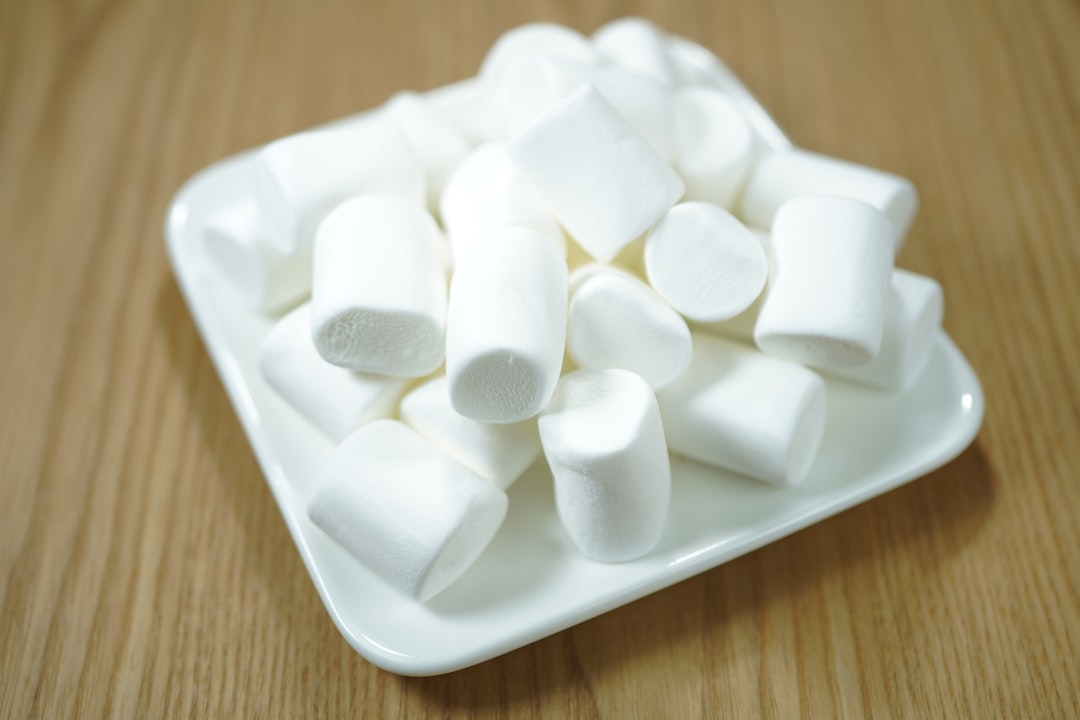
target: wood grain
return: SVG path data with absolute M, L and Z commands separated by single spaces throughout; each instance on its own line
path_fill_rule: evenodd
M 902 4 L 837 0 L 732 2 L 374 2 L 0 0 L 0 717 L 137 717 L 1076 717 L 1080 716 L 1080 147 L 1080 5 L 1071 0 L 913 0 Z M 160 230 L 169 198 L 187 176 L 214 160 L 282 135 L 375 105 L 399 88 L 427 89 L 470 75 L 497 34 L 528 19 L 556 20 L 586 31 L 624 14 L 639 14 L 708 45 L 729 61 L 800 145 L 903 173 L 919 185 L 923 207 L 900 264 L 938 278 L 946 289 L 948 330 L 975 365 L 989 395 L 987 421 L 976 443 L 951 465 L 904 488 L 692 580 L 475 668 L 430 680 L 397 677 L 369 666 L 338 635 L 319 603 L 171 277 Z

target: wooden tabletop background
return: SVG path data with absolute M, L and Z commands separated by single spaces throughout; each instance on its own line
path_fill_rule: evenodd
M 1074 0 L 828 0 L 497 2 L 190 0 L 182 2 L 0 0 L 0 716 L 5 718 L 308 717 L 1080 717 L 1080 34 L 1080 5 Z M 321 606 L 170 273 L 161 229 L 168 199 L 188 176 L 214 160 L 298 130 L 373 106 L 400 88 L 427 89 L 469 76 L 499 33 L 528 20 L 554 20 L 585 31 L 630 13 L 702 42 L 727 60 L 800 145 L 894 171 L 916 181 L 923 207 L 899 264 L 939 279 L 946 290 L 947 328 L 979 373 L 988 398 L 986 422 L 975 444 L 951 464 L 913 483 L 701 576 L 474 668 L 434 679 L 402 678 L 374 668 L 348 647 Z

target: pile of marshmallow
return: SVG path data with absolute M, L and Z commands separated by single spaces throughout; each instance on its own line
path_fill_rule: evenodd
M 409 596 L 427 600 L 457 579 L 492 541 L 508 510 L 507 487 L 543 454 L 552 475 L 558 515 L 573 545 L 588 558 L 609 563 L 641 557 L 656 547 L 666 523 L 671 483 L 669 452 L 768 483 L 790 487 L 805 478 L 820 444 L 827 414 L 822 372 L 890 391 L 903 391 L 924 368 L 943 314 L 940 285 L 893 266 L 917 207 L 915 190 L 907 180 L 872 169 L 765 142 L 732 101 L 726 68 L 705 49 L 639 19 L 622 19 L 587 37 L 561 26 L 537 23 L 512 30 L 496 41 L 475 79 L 437 103 L 428 96 L 401 93 L 373 114 L 275 142 L 256 152 L 247 198 L 206 220 L 205 248 L 232 286 L 263 312 L 295 306 L 270 331 L 261 350 L 261 374 L 280 397 L 338 444 L 307 505 L 311 521 L 383 579 Z

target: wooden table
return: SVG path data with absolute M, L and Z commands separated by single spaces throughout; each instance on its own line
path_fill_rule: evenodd
M 803 146 L 894 171 L 917 182 L 923 207 L 899 264 L 938 278 L 946 289 L 948 330 L 979 372 L 989 398 L 985 426 L 973 446 L 947 467 L 890 494 L 670 589 L 467 671 L 429 679 L 401 678 L 369 666 L 338 636 L 302 566 L 169 271 L 161 231 L 165 206 L 184 178 L 217 158 L 376 104 L 401 87 L 430 88 L 473 74 L 489 44 L 506 28 L 536 18 L 590 30 L 624 10 L 606 3 L 394 2 L 54 2 L 2 0 L 0 18 L 0 716 L 13 718 L 114 717 L 576 716 L 587 717 L 1080 717 L 1080 51 L 1080 6 L 1069 0 L 858 2 L 851 0 L 636 3 L 631 10 L 717 50 Z

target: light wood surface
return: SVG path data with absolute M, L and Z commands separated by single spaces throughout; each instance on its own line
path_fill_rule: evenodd
M 1080 59 L 1080 6 L 1073 0 L 750 1 L 744 2 L 277 2 L 260 0 L 163 2 L 4 0 L 0 2 L 0 716 L 7 718 L 306 717 L 1080 717 Z M 371 667 L 342 641 L 319 602 L 174 283 L 163 251 L 162 220 L 170 196 L 192 172 L 226 155 L 377 104 L 400 88 L 426 89 L 471 75 L 499 32 L 531 19 L 555 20 L 586 31 L 623 14 L 641 14 L 720 53 L 801 145 L 904 174 L 919 186 L 923 208 L 899 264 L 940 279 L 946 291 L 948 330 L 976 367 L 988 396 L 987 422 L 974 445 L 952 464 L 912 484 L 694 579 L 475 668 L 435 679 L 404 679 Z

